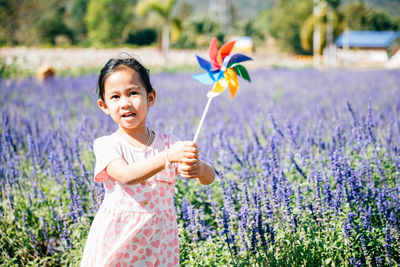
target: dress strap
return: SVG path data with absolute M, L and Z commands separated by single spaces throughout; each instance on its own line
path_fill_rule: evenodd
M 162 140 L 163 138 L 165 148 L 169 148 L 168 137 L 168 135 L 166 134 L 162 134 Z

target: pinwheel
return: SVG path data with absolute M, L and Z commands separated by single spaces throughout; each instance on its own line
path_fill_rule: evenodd
M 197 74 L 193 75 L 193 78 L 202 83 L 209 85 L 214 83 L 213 88 L 207 93 L 208 101 L 194 138 L 195 143 L 212 99 L 213 98 L 221 93 L 228 87 L 232 98 L 235 96 L 239 86 L 237 75 L 251 82 L 250 77 L 245 67 L 238 63 L 252 59 L 244 54 L 236 54 L 230 55 L 236 41 L 232 41 L 225 44 L 218 50 L 217 38 L 213 38 L 209 48 L 209 53 L 210 61 L 204 59 L 196 55 L 199 64 L 202 69 L 206 71 L 205 73 Z

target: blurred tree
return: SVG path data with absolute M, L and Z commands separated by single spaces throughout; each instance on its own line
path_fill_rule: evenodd
M 279 47 L 283 50 L 302 54 L 306 52 L 301 45 L 300 35 L 300 31 L 302 26 L 306 20 L 312 13 L 313 4 L 312 0 L 279 0 L 276 6 L 271 10 L 270 25 L 269 31 L 271 36 L 275 38 Z
M 114 45 L 121 44 L 126 39 L 122 34 L 125 28 L 133 18 L 133 3 L 129 0 L 89 0 L 85 19 L 88 33 L 87 36 L 90 43 L 95 46 Z
M 271 9 L 269 8 L 267 9 L 265 9 L 258 14 L 254 21 L 254 27 L 259 34 L 261 34 L 262 40 L 263 41 L 265 41 L 265 38 L 268 33 L 268 29 L 270 25 Z
M 141 0 L 136 7 L 136 13 L 140 16 L 144 16 L 152 12 L 157 13 L 162 20 L 161 31 L 162 32 L 161 37 L 161 43 L 162 53 L 166 62 L 167 62 L 168 58 L 168 53 L 170 45 L 170 32 L 172 26 L 175 30 L 179 30 L 181 27 L 181 22 L 178 17 L 173 17 L 172 12 L 176 0 Z
M 178 41 L 181 36 L 183 29 L 184 31 L 185 23 L 188 24 L 187 22 L 190 21 L 190 17 L 192 14 L 193 10 L 191 5 L 185 1 L 180 4 L 179 7 L 176 17 L 178 19 L 174 20 L 179 23 L 171 33 L 171 41 L 172 45 Z
M 343 21 L 343 16 L 338 9 L 340 1 L 336 0 L 334 1 L 330 1 L 322 2 L 321 6 L 321 10 L 318 16 L 311 14 L 306 20 L 302 26 L 300 35 L 302 48 L 307 52 L 311 52 L 314 45 L 313 42 L 315 26 L 318 24 L 319 33 L 320 37 L 319 46 L 317 50 L 319 54 L 322 54 L 323 48 L 333 43 L 334 39 L 342 32 L 344 28 Z
M 55 1 L 47 2 L 49 1 L 7 0 L 0 0 L 0 14 L 3 13 L 0 17 L 0 42 L 4 44 L 21 44 L 34 45 L 42 43 L 54 43 L 57 35 L 65 35 L 67 39 L 71 39 L 69 28 L 64 24 L 63 20 L 65 0 Z
M 237 35 L 248 36 L 252 38 L 253 42 L 253 49 L 256 49 L 257 46 L 265 42 L 265 37 L 268 31 L 270 14 L 270 9 L 263 9 L 256 17 L 243 20 L 238 20 L 235 24 L 235 34 Z
M 18 27 L 18 6 L 23 2 L 18 0 L 14 1 L 0 0 L 0 45 L 11 44 L 11 45 L 16 44 L 15 31 Z
M 224 29 L 218 21 L 212 19 L 208 16 L 204 16 L 189 20 L 184 20 L 182 33 L 177 41 L 173 45 L 178 48 L 208 48 L 210 42 L 213 37 L 216 37 L 220 43 L 224 42 L 225 34 Z
M 145 45 L 149 45 L 157 41 L 157 33 L 155 29 L 150 28 L 146 28 L 144 29 L 139 29 L 132 33 L 129 33 L 126 42 L 130 44 L 133 44 L 141 46 Z
M 356 3 L 350 3 L 343 7 L 342 11 L 345 18 L 346 27 L 352 30 L 399 30 L 400 26 L 396 20 L 396 18 L 392 18 L 384 11 L 378 10 L 374 8 L 369 8 L 362 2 L 358 2 Z
M 36 25 L 39 36 L 42 43 L 49 43 L 53 45 L 57 44 L 57 38 L 62 39 L 63 44 L 69 44 L 73 41 L 74 37 L 72 32 L 67 26 L 64 21 L 65 13 L 65 4 L 60 5 L 60 3 L 50 1 L 41 4 L 43 5 L 40 8 L 43 12 L 41 16 L 38 17 L 38 20 Z
M 74 43 L 79 43 L 84 42 L 87 33 L 87 29 L 85 21 L 85 17 L 87 10 L 89 0 L 73 0 L 68 3 L 66 10 L 65 22 L 67 26 L 73 34 L 74 38 Z
M 260 22 L 254 19 L 250 19 L 242 22 L 242 24 L 236 26 L 236 34 L 243 36 L 247 36 L 252 38 L 253 44 L 253 49 L 255 49 L 257 45 L 264 43 L 265 39 L 265 34 L 266 26 L 265 28 L 266 23 L 264 21 L 264 26 L 262 29 L 260 26 Z

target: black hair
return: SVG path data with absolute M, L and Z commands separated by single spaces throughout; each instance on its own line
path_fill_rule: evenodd
M 130 56 L 131 57 L 125 58 L 113 58 L 108 61 L 102 69 L 99 76 L 98 81 L 98 98 L 104 101 L 104 92 L 105 94 L 104 86 L 106 79 L 113 73 L 118 70 L 125 68 L 129 68 L 135 71 L 139 74 L 147 93 L 154 91 L 150 82 L 149 70 L 144 67 L 139 61 L 134 58 Z

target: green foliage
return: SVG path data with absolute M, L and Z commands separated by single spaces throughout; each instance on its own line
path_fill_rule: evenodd
M 362 259 L 366 265 L 375 265 L 375 258 L 385 254 L 385 218 L 380 216 L 375 202 L 365 203 L 372 208 L 371 229 L 363 228 L 362 212 L 357 205 L 345 204 L 337 216 L 333 210 L 324 210 L 319 208 L 324 195 L 319 199 L 314 199 L 313 190 L 318 190 L 317 186 L 303 177 L 299 177 L 296 171 L 287 170 L 285 174 L 289 182 L 295 181 L 304 191 L 300 211 L 297 196 L 293 195 L 289 202 L 297 219 L 296 227 L 287 220 L 286 209 L 281 206 L 275 214 L 275 218 L 268 217 L 264 212 L 262 221 L 272 225 L 275 230 L 275 235 L 266 234 L 266 245 L 259 244 L 253 249 L 240 246 L 239 226 L 231 219 L 231 225 L 238 251 L 237 255 L 226 241 L 221 224 L 223 200 L 222 180 L 217 179 L 209 188 L 217 205 L 217 213 L 213 213 L 210 201 L 203 186 L 194 180 L 177 179 L 175 198 L 178 216 L 180 243 L 180 265 L 185 266 L 350 266 L 349 258 Z M 81 218 L 77 224 L 71 221 L 69 205 L 71 201 L 67 186 L 57 183 L 54 178 L 37 169 L 31 160 L 26 161 L 21 150 L 21 165 L 20 190 L 23 194 L 14 194 L 12 209 L 9 194 L 1 195 L 2 216 L 0 220 L 0 261 L 3 266 L 78 266 L 94 214 L 87 211 L 92 201 L 84 187 L 77 189 L 87 216 Z M 375 147 L 371 146 L 360 155 L 348 150 L 349 167 L 357 169 L 364 160 L 370 160 L 371 170 L 374 175 L 378 174 L 372 155 L 377 155 L 382 162 L 384 181 L 381 176 L 376 176 L 375 183 L 383 183 L 392 189 L 395 185 L 398 174 L 393 163 L 385 159 L 386 151 L 374 151 Z M 196 224 L 201 229 L 200 218 L 215 234 L 202 236 L 203 232 L 193 233 L 188 226 L 188 221 L 180 217 L 182 204 L 186 200 L 198 210 L 203 208 L 203 214 L 198 214 Z M 243 182 L 235 174 L 242 167 L 238 164 L 232 164 L 231 168 L 224 173 L 225 178 L 233 179 L 238 183 Z M 84 150 L 81 154 L 82 162 L 87 170 L 91 169 L 94 156 L 92 152 Z M 348 237 L 343 231 L 350 211 L 354 214 Z M 243 204 L 236 201 L 243 192 L 235 190 L 232 200 L 236 210 Z M 70 241 L 69 245 L 60 236 L 65 227 L 69 231 Z M 54 218 L 51 208 L 55 209 L 63 218 L 61 226 Z M 250 245 L 252 236 L 251 229 L 242 233 Z M 32 190 L 34 182 L 45 196 L 36 195 Z M 394 242 L 400 243 L 399 233 L 394 228 L 393 233 Z M 308 203 L 315 203 L 315 210 L 306 209 Z M 35 170 L 38 181 L 31 180 L 32 174 Z M 399 248 L 393 245 L 392 249 L 393 253 L 399 253 Z M 248 177 L 251 185 L 255 182 L 255 177 Z M 304 164 L 311 168 L 313 164 Z M 268 141 L 261 139 L 261 144 Z M 305 169 L 306 174 L 312 169 Z M 322 193 L 322 184 L 319 189 Z
M 358 2 L 354 3 L 350 3 L 343 7 L 342 11 L 344 15 L 347 28 L 354 30 L 400 30 L 400 25 L 396 19 L 391 17 L 384 11 L 379 10 L 374 8 L 370 8 L 366 6 L 363 2 Z
M 226 2 L 227 10 L 224 21 L 216 15 L 210 16 L 208 11 L 211 3 L 193 0 L 185 1 L 170 0 L 166 1 L 154 0 L 149 1 L 127 0 L 98 0 L 20 1 L 2 0 L 0 4 L 0 45 L 58 45 L 65 46 L 76 45 L 115 46 L 126 43 L 137 45 L 146 45 L 154 42 L 154 29 L 161 33 L 161 25 L 170 25 L 171 46 L 178 48 L 204 48 L 209 41 L 211 36 L 216 36 L 222 41 L 225 36 L 238 35 L 251 36 L 253 40 L 254 47 L 264 45 L 265 37 L 268 33 L 274 37 L 282 50 L 299 53 L 304 53 L 311 50 L 308 46 L 301 46 L 300 33 L 303 24 L 312 13 L 312 0 L 295 0 L 263 1 L 259 0 L 248 3 L 236 0 Z M 339 15 L 345 15 L 348 28 L 354 30 L 400 30 L 399 1 L 385 0 L 367 0 L 360 2 L 349 0 L 323 0 L 334 10 L 340 9 Z M 139 18 L 135 16 L 135 10 L 139 15 L 150 14 L 145 18 Z M 310 44 L 310 34 L 308 29 L 305 39 Z M 335 34 L 342 31 L 340 26 L 335 27 Z M 312 28 L 310 20 L 306 24 Z M 156 20 L 154 14 L 159 14 Z M 326 30 L 324 25 L 321 30 Z
M 114 45 L 123 43 L 124 39 L 123 33 L 125 28 L 134 18 L 132 11 L 132 3 L 128 0 L 119 0 L 115 1 L 111 0 L 90 0 L 89 2 L 85 19 L 88 33 L 88 39 L 91 44 L 95 46 L 101 46 Z
M 204 16 L 199 18 L 183 22 L 183 29 L 177 41 L 171 45 L 175 48 L 208 48 L 210 41 L 213 37 L 217 37 L 217 38 L 220 43 L 224 42 L 225 35 L 224 30 L 221 24 L 214 20 L 206 16 Z
M 306 52 L 301 45 L 300 32 L 302 26 L 306 20 L 312 13 L 313 2 L 310 0 L 303 1 L 293 0 L 287 1 L 279 1 L 276 7 L 272 10 L 270 20 L 270 26 L 269 30 L 271 35 L 275 38 L 279 47 L 283 50 L 302 54 Z
M 327 36 L 329 19 L 328 16 L 331 16 L 332 20 L 331 22 L 332 32 L 333 36 L 331 36 L 333 42 L 344 30 L 344 24 L 343 22 L 344 18 L 342 14 L 339 10 L 330 8 L 326 5 L 319 17 L 313 16 L 315 15 L 310 15 L 304 23 L 301 29 L 300 35 L 301 39 L 301 44 L 303 49 L 308 52 L 312 52 L 313 44 L 313 34 L 315 25 L 318 24 L 320 28 L 320 36 L 321 40 L 319 50 L 320 54 L 326 46 L 328 37 Z
M 149 45 L 155 43 L 157 40 L 157 31 L 151 28 L 147 28 L 145 29 L 140 29 L 133 33 L 129 33 L 126 41 L 127 43 L 141 46 L 145 45 Z
M 51 10 L 44 13 L 44 15 L 40 16 L 36 25 L 39 36 L 42 43 L 49 43 L 53 45 L 58 43 L 65 44 L 72 43 L 74 36 L 70 29 L 68 28 L 63 19 L 65 14 L 65 6 L 58 6 L 55 4 L 49 4 L 42 9 Z M 57 37 L 59 39 L 64 38 L 64 41 L 56 41 Z
M 85 17 L 89 0 L 73 0 L 71 4 L 67 6 L 65 19 L 65 23 L 71 31 L 73 33 L 73 37 L 74 43 L 83 43 L 85 40 L 87 32 L 85 21 Z
M 160 16 L 166 21 L 169 21 L 171 18 L 171 12 L 173 8 L 176 1 L 177 0 L 165 0 L 167 1 L 159 0 L 149 0 L 143 1 L 144 0 L 140 1 L 136 7 L 136 12 L 139 16 L 143 16 L 146 15 L 151 12 L 155 12 L 156 13 Z
M 16 63 L 16 59 L 14 58 L 10 63 L 5 61 L 4 59 L 0 58 L 0 78 L 5 78 L 5 79 L 9 78 L 24 77 L 33 76 L 34 74 L 31 70 L 22 67 Z
M 13 32 L 17 26 L 17 18 L 16 5 L 11 1 L 0 1 L 0 45 L 13 44 L 14 42 L 14 32 Z

